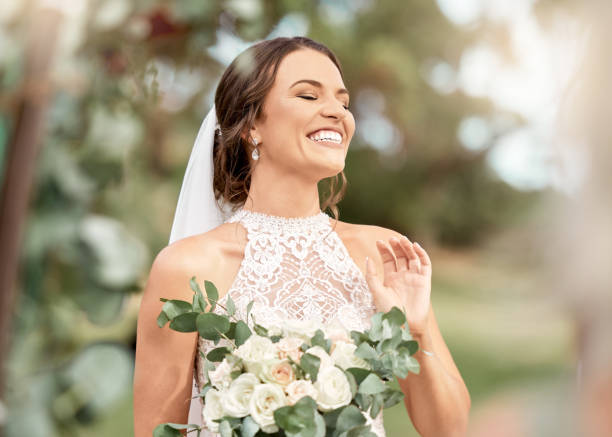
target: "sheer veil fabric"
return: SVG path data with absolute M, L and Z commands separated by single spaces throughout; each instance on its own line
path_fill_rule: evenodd
M 222 203 L 218 205 L 214 195 L 213 182 L 214 171 L 213 162 L 213 149 L 215 130 L 217 126 L 217 118 L 215 105 L 213 105 L 200 126 L 186 169 L 179 196 L 169 240 L 169 244 L 186 237 L 206 232 L 220 225 L 229 217 L 231 212 L 229 206 Z M 191 400 L 188 423 L 202 426 L 203 422 L 201 401 L 196 397 Z M 192 397 L 197 396 L 198 392 L 194 375 L 192 386 Z

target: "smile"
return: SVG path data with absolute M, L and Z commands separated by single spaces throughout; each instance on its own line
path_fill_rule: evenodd
M 339 149 L 343 148 L 343 144 L 340 142 L 335 141 L 337 140 L 324 139 L 318 140 L 314 140 L 308 137 L 306 137 L 309 141 L 320 145 Z

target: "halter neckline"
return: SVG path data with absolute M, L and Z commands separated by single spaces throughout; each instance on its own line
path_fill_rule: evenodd
M 247 209 L 241 207 L 234 213 L 232 218 L 242 218 L 246 216 L 250 216 L 256 219 L 264 220 L 267 222 L 271 222 L 276 224 L 299 225 L 307 225 L 322 221 L 328 221 L 329 217 L 326 213 L 320 210 L 318 213 L 306 216 L 291 217 L 274 215 Z

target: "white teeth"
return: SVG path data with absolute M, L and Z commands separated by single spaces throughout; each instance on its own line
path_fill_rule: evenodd
M 314 141 L 331 141 L 339 144 L 342 140 L 342 136 L 338 132 L 325 130 L 321 130 L 307 137 Z

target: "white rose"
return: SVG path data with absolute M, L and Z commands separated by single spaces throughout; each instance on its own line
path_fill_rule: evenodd
M 337 318 L 336 318 L 327 324 L 322 328 L 326 338 L 332 340 L 332 353 L 334 348 L 333 344 L 340 341 L 348 342 L 352 342 L 349 331 L 347 330 Z
M 352 398 L 349 382 L 342 370 L 334 366 L 330 366 L 322 369 L 318 372 L 317 381 L 313 384 L 318 393 L 316 400 L 320 410 L 326 412 L 340 407 L 349 404 Z
M 310 354 L 314 355 L 320 358 L 321 362 L 320 361 L 319 371 L 325 367 L 333 366 L 334 362 L 328 353 L 320 346 L 312 346 L 304 352 Z
M 264 382 L 277 384 L 283 386 L 287 385 L 296 379 L 293 368 L 288 360 L 280 360 L 277 359 L 261 362 L 261 373 L 257 376 Z
M 243 417 L 249 414 L 249 404 L 254 388 L 260 383 L 258 378 L 254 374 L 248 373 L 243 373 L 233 380 L 228 390 L 222 398 L 221 403 L 226 414 L 233 417 Z
M 254 390 L 250 399 L 249 406 L 249 412 L 254 421 L 258 424 L 263 432 L 268 433 L 278 432 L 279 428 L 275 423 L 273 414 L 275 410 L 287 404 L 287 399 L 282 388 L 279 385 L 266 383 L 257 385 Z
M 286 388 L 287 397 L 289 405 L 293 405 L 300 399 L 305 396 L 309 396 L 316 401 L 318 393 L 316 389 L 313 385 L 311 381 L 307 380 L 295 380 L 289 384 Z
M 261 362 L 278 358 L 278 353 L 273 343 L 269 338 L 260 336 L 253 333 L 245 342 L 234 351 L 234 354 L 243 360 L 246 368 L 248 372 L 258 375 L 261 371 Z
M 321 329 L 321 325 L 318 321 L 311 319 L 302 320 L 298 319 L 287 319 L 283 321 L 283 335 L 286 337 L 297 337 L 303 340 L 310 340 L 310 338 L 314 336 L 317 329 Z
M 369 369 L 371 369 L 370 364 L 360 357 L 357 357 L 354 353 L 357 347 L 354 343 L 347 343 L 342 341 L 338 341 L 330 356 L 336 364 L 346 370 L 347 368 L 354 367 Z
M 225 358 L 220 362 L 214 370 L 209 372 L 210 381 L 213 386 L 219 390 L 223 390 L 229 387 L 232 380 L 230 374 L 233 371 L 232 367 Z
M 279 358 L 284 359 L 289 357 L 298 363 L 300 359 L 303 352 L 300 347 L 304 342 L 301 338 L 295 337 L 284 337 L 278 341 L 275 345 L 277 349 L 279 354 Z
M 202 412 L 203 420 L 207 428 L 213 432 L 218 432 L 219 427 L 219 423 L 212 420 L 218 419 L 224 416 L 225 414 L 222 404 L 222 398 L 226 394 L 215 389 L 210 389 L 206 392 L 204 400 L 205 402 Z

